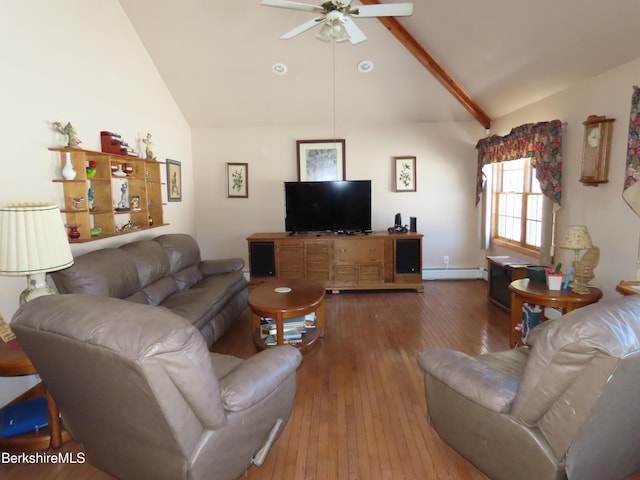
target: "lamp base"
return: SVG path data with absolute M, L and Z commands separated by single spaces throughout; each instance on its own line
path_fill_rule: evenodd
M 57 291 L 46 283 L 46 273 L 35 273 L 27 276 L 27 280 L 28 286 L 25 290 L 21 292 L 20 299 L 20 305 L 41 296 L 57 294 Z
M 589 288 L 585 285 L 579 284 L 575 284 L 574 282 L 574 285 L 571 290 L 575 293 L 578 294 L 589 294 L 590 292 Z

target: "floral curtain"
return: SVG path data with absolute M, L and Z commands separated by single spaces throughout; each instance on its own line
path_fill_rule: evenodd
M 629 124 L 629 130 L 628 145 L 624 186 L 623 191 L 623 198 L 636 214 L 640 216 L 640 116 L 639 112 L 640 96 L 640 88 L 635 86 L 632 96 L 630 117 Z
M 478 153 L 476 200 L 477 205 L 483 190 L 483 177 L 482 168 L 488 164 L 524 158 L 531 158 L 531 164 L 535 169 L 543 194 L 560 206 L 562 192 L 561 183 L 562 161 L 561 155 L 562 137 L 562 122 L 558 120 L 533 124 L 526 124 L 512 129 L 508 135 L 501 137 L 495 135 L 481 140 L 476 145 Z

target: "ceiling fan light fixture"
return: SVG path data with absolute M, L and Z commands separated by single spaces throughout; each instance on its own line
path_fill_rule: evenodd
M 310 4 L 287 0 L 261 0 L 261 4 L 266 6 L 277 7 L 313 13 L 319 16 L 306 22 L 283 34 L 280 38 L 288 40 L 316 26 L 322 21 L 321 29 L 315 36 L 320 40 L 326 42 L 336 41 L 341 42 L 348 40 L 354 45 L 367 40 L 364 34 L 355 24 L 351 18 L 378 17 L 389 17 L 408 16 L 413 13 L 413 3 L 398 3 L 384 4 L 377 0 L 372 0 L 366 4 L 354 7 L 351 6 L 352 0 L 324 0 L 320 5 Z
M 350 37 L 345 28 L 343 23 L 337 20 L 331 28 L 332 35 L 336 42 L 340 43 L 346 41 L 350 39 Z
M 350 37 L 344 25 L 339 18 L 337 18 L 330 21 L 326 21 L 321 27 L 319 32 L 314 36 L 318 39 L 325 42 L 329 42 L 334 39 L 337 43 L 346 41 L 350 39 Z
M 318 40 L 320 40 L 324 42 L 330 42 L 332 38 L 331 31 L 331 27 L 328 23 L 324 23 L 321 27 L 319 31 L 315 36 Z

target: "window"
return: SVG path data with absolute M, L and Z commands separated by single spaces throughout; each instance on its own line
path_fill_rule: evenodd
M 542 239 L 543 196 L 529 159 L 522 158 L 517 160 L 498 163 L 493 165 L 493 176 L 492 235 L 492 240 L 497 244 L 537 256 L 540 250 Z

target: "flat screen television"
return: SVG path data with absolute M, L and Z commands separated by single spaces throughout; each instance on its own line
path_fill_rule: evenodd
M 285 200 L 285 229 L 289 232 L 316 232 L 321 231 L 344 232 L 364 232 L 371 229 L 371 180 L 348 180 L 350 181 L 284 182 Z

